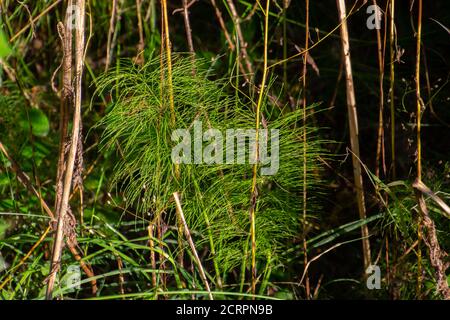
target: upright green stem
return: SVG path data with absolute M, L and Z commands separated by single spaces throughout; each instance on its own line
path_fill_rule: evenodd
M 256 273 L 257 275 L 256 266 L 256 230 L 255 216 L 257 192 L 256 193 L 257 183 L 257 179 L 258 161 L 255 161 L 253 168 L 253 175 L 251 189 L 251 197 L 250 216 L 251 228 L 250 232 L 251 236 L 251 250 L 252 254 L 251 271 L 252 275 L 251 284 L 251 290 L 252 294 L 256 294 Z M 261 107 L 263 102 L 267 75 L 267 69 L 268 61 L 267 57 L 268 51 L 268 28 L 269 14 L 270 0 L 266 0 L 266 8 L 264 13 L 265 17 L 264 40 L 264 60 L 263 75 L 256 110 L 256 127 L 255 142 L 256 146 L 255 151 L 255 159 L 258 159 L 259 149 L 259 135 L 260 117 Z
M 420 68 L 421 44 L 422 22 L 422 0 L 418 0 L 418 22 L 416 40 L 416 68 L 415 72 L 416 90 L 416 96 L 417 138 L 417 181 L 421 182 L 422 172 L 422 165 L 421 142 L 421 111 L 422 105 L 420 89 Z M 417 297 L 419 300 L 421 296 L 422 278 L 422 255 L 421 251 L 422 233 L 422 218 L 423 212 L 419 206 L 420 213 L 418 221 L 418 227 L 417 231 L 418 235 L 418 249 L 417 256 L 418 254 L 417 283 Z M 421 194 L 417 194 L 419 204 L 423 201 L 423 195 Z

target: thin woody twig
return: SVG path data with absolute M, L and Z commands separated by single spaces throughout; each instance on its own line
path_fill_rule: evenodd
M 187 0 L 182 0 L 183 8 L 183 14 L 185 27 L 188 44 L 189 52 L 194 55 L 194 49 L 192 37 L 192 32 L 190 24 L 189 13 L 188 9 L 195 1 L 195 0 L 190 3 L 189 5 Z
M 380 170 L 379 164 L 381 158 L 382 162 L 383 173 L 386 174 L 386 170 L 384 144 L 384 121 L 383 117 L 384 113 L 384 85 L 383 87 L 384 79 L 384 64 L 386 41 L 386 26 L 384 29 L 384 40 L 382 41 L 380 28 L 376 28 L 377 46 L 377 53 L 379 72 L 379 116 L 377 136 L 376 158 L 375 175 L 379 178 Z M 377 4 L 377 0 L 373 0 L 373 3 L 376 9 L 375 13 L 376 15 L 381 14 L 378 10 L 380 10 Z
M 156 287 L 157 283 L 156 272 L 156 260 L 154 248 L 154 224 L 150 224 L 148 227 L 149 244 L 150 248 L 150 253 L 151 265 L 153 270 L 152 275 L 152 283 L 153 287 Z
M 50 11 L 55 7 L 61 2 L 61 0 L 57 0 L 50 5 L 38 15 L 36 17 L 31 19 L 30 22 L 14 35 L 14 36 L 8 41 L 13 42 L 31 26 L 35 24 L 36 22 Z
M 55 216 L 50 208 L 42 197 L 39 191 L 31 184 L 30 179 L 20 168 L 18 164 L 15 161 L 9 154 L 4 146 L 0 140 L 0 150 L 5 156 L 8 160 L 10 162 L 12 171 L 16 174 L 18 180 L 33 194 L 38 197 L 43 208 L 45 212 L 49 215 L 52 220 L 55 220 Z
M 366 210 L 364 197 L 362 173 L 361 170 L 361 165 L 358 158 L 360 158 L 358 124 L 357 113 L 351 62 L 350 53 L 349 37 L 348 33 L 346 8 L 344 0 L 337 0 L 337 4 L 340 23 L 342 49 L 344 57 L 344 64 L 346 79 L 347 103 L 350 134 L 350 141 L 352 152 L 352 156 L 354 179 L 356 193 L 356 197 L 360 219 L 366 219 Z M 371 258 L 369 237 L 369 233 L 367 225 L 361 226 L 364 263 L 364 268 L 367 269 L 371 263 Z
M 253 74 L 253 68 L 251 62 L 250 62 L 247 50 L 247 44 L 244 38 L 240 22 L 241 20 L 239 16 L 235 6 L 233 0 L 227 0 L 227 4 L 228 4 L 236 31 L 239 43 L 240 52 L 239 56 L 241 56 L 244 60 L 247 72 L 247 73 L 252 74 Z
M 181 205 L 181 200 L 180 202 L 179 196 L 177 192 L 176 191 L 173 195 L 176 204 L 176 208 L 177 214 L 183 226 L 185 235 L 193 253 L 197 264 L 199 269 L 200 277 L 201 277 L 209 296 L 210 300 L 213 300 L 213 296 L 211 292 L 210 288 L 204 269 L 202 265 L 193 241 L 187 224 L 185 219 Z
M 106 57 L 105 68 L 105 72 L 108 71 L 111 60 L 111 52 L 113 47 L 112 42 L 112 38 L 114 33 L 116 16 L 118 11 L 117 6 L 117 1 L 119 0 L 113 0 L 112 3 L 111 15 L 110 20 L 108 34 L 107 40 Z
M 306 299 L 310 300 L 310 286 L 309 275 L 306 268 L 308 264 L 308 253 L 306 237 L 307 229 L 306 225 L 307 213 L 307 152 L 307 129 L 306 125 L 307 111 L 306 88 L 307 84 L 306 79 L 307 71 L 309 40 L 309 0 L 306 0 L 305 44 L 305 55 L 303 58 L 302 74 L 303 98 L 303 166 L 303 207 L 302 214 L 303 226 L 302 231 L 304 258 L 305 285 Z
M 390 32 L 389 38 L 390 46 L 390 83 L 389 92 L 390 108 L 391 144 L 391 159 L 392 177 L 395 181 L 396 177 L 396 158 L 395 149 L 396 151 L 395 142 L 395 94 L 394 90 L 395 80 L 395 47 L 394 49 L 395 43 L 396 32 L 394 19 L 395 15 L 395 0 L 390 0 L 390 16 L 389 20 Z
M 226 40 L 228 44 L 231 51 L 233 51 L 235 50 L 235 46 L 227 29 L 225 23 L 223 19 L 222 14 L 217 5 L 215 1 L 216 0 L 211 0 L 211 3 L 215 10 L 215 13 L 218 20 L 221 28 L 224 34 Z
M 138 20 L 138 24 L 139 42 L 137 48 L 137 54 L 134 60 L 138 65 L 142 65 L 144 62 L 144 57 L 143 53 L 145 46 L 144 35 L 142 19 L 142 0 L 136 0 L 136 7 Z

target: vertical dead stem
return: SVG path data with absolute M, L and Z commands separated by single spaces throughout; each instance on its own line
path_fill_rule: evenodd
M 306 86 L 307 64 L 309 44 L 309 0 L 305 0 L 306 2 L 306 11 L 305 34 L 305 53 L 303 59 L 303 240 L 304 262 L 305 282 L 306 296 L 308 300 L 310 297 L 310 286 L 308 273 L 306 267 L 308 264 L 306 233 L 307 205 L 307 159 L 306 155 L 307 141 L 306 118 L 307 114 L 306 101 Z
M 201 277 L 209 296 L 210 300 L 213 300 L 213 298 L 207 278 L 204 269 L 202 265 L 193 241 L 187 224 L 184 216 L 179 195 L 176 191 L 173 195 L 176 205 L 177 214 L 181 223 L 183 227 L 186 238 L 190 246 L 195 258 L 197 264 L 199 269 L 200 277 Z
M 384 76 L 384 54 L 385 40 L 382 44 L 381 31 L 377 27 L 376 31 L 377 43 L 377 51 L 379 70 L 379 120 L 377 138 L 376 162 L 375 171 L 376 176 L 379 177 L 380 171 L 379 162 L 382 157 L 382 165 L 384 174 L 386 173 L 384 143 L 384 122 L 383 118 L 384 106 L 384 90 L 383 86 Z M 373 0 L 373 4 L 378 8 L 377 1 Z
M 79 12 L 76 14 L 75 25 L 75 79 L 74 102 L 74 109 L 71 143 L 66 166 L 65 171 L 63 192 L 60 209 L 57 216 L 58 220 L 53 249 L 50 274 L 46 294 L 46 299 L 52 299 L 53 288 L 60 263 L 64 238 L 64 233 L 65 217 L 67 213 L 69 205 L 68 203 L 71 190 L 73 173 L 75 165 L 75 159 L 77 155 L 78 146 L 80 134 L 81 116 L 82 73 L 83 69 L 84 47 L 85 41 L 84 30 L 85 8 L 85 0 L 78 0 L 77 4 Z
M 339 18 L 341 25 L 341 39 L 343 50 L 346 79 L 347 103 L 350 132 L 350 141 L 352 152 L 352 156 L 354 179 L 356 193 L 356 197 L 360 219 L 366 219 L 366 210 L 364 197 L 363 182 L 361 169 L 361 165 L 359 161 L 360 157 L 358 131 L 358 124 L 356 104 L 350 54 L 350 48 L 348 30 L 346 19 L 346 9 L 344 0 L 337 0 L 337 3 Z M 371 263 L 370 243 L 368 238 L 369 234 L 368 228 L 366 224 L 361 227 L 364 263 L 365 270 Z

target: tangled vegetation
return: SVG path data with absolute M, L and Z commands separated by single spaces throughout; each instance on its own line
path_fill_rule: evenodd
M 2 0 L 0 8 L 0 299 L 363 299 L 450 299 L 450 232 L 450 192 L 448 64 L 449 1 L 387 1 L 191 0 L 76 0 L 34 1 Z

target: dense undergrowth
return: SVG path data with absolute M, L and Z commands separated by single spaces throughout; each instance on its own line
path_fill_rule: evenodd
M 77 152 L 68 212 L 74 215 L 76 242 L 67 234 L 53 296 L 68 299 L 295 299 L 369 298 L 392 299 L 448 299 L 450 237 L 448 204 L 450 199 L 448 60 L 449 3 L 437 0 L 424 6 L 422 20 L 418 20 L 418 0 L 410 7 L 397 1 L 376 1 L 383 11 L 379 43 L 376 30 L 366 29 L 367 5 L 364 1 L 347 2 L 347 16 L 359 131 L 359 155 L 352 147 L 352 124 L 347 111 L 348 79 L 341 49 L 340 23 L 335 1 L 271 1 L 267 11 L 265 1 L 224 0 L 194 2 L 188 9 L 191 32 L 186 33 L 181 1 L 168 2 L 168 31 L 164 25 L 164 9 L 157 0 L 71 1 L 4 1 L 0 5 L 0 299 L 44 299 L 52 269 L 51 262 L 57 231 L 50 215 L 60 213 L 62 192 L 61 168 L 67 165 L 77 92 L 64 91 L 63 39 L 68 35 L 58 27 L 68 4 L 86 3 L 84 74 L 81 85 L 81 145 Z M 258 141 L 267 142 L 268 156 L 264 164 L 225 162 L 227 143 L 213 144 L 229 130 L 256 128 L 279 132 L 279 142 L 261 134 Z M 211 156 L 211 163 L 174 163 L 171 152 L 183 137 L 173 135 L 177 129 L 190 133 L 192 152 L 196 143 Z M 366 254 L 380 271 L 380 287 L 370 290 L 364 263 Z M 356 164 L 361 165 L 365 210 L 362 218 L 354 180 Z M 361 246 L 364 227 L 369 231 L 370 253 Z M 250 160 L 253 152 L 239 144 L 235 151 Z M 195 129 L 210 133 L 209 139 L 194 141 Z M 263 175 L 261 169 L 276 165 L 275 174 Z M 395 31 L 391 38 L 391 11 L 393 3 Z M 274 147 L 279 144 L 279 159 L 273 164 Z M 76 77 L 72 75 L 68 87 L 77 89 Z M 422 91 L 417 96 L 416 71 Z M 384 60 L 379 69 L 378 45 Z M 418 67 L 417 36 L 420 41 Z M 66 133 L 59 137 L 65 122 Z M 305 58 L 303 48 L 310 48 Z

